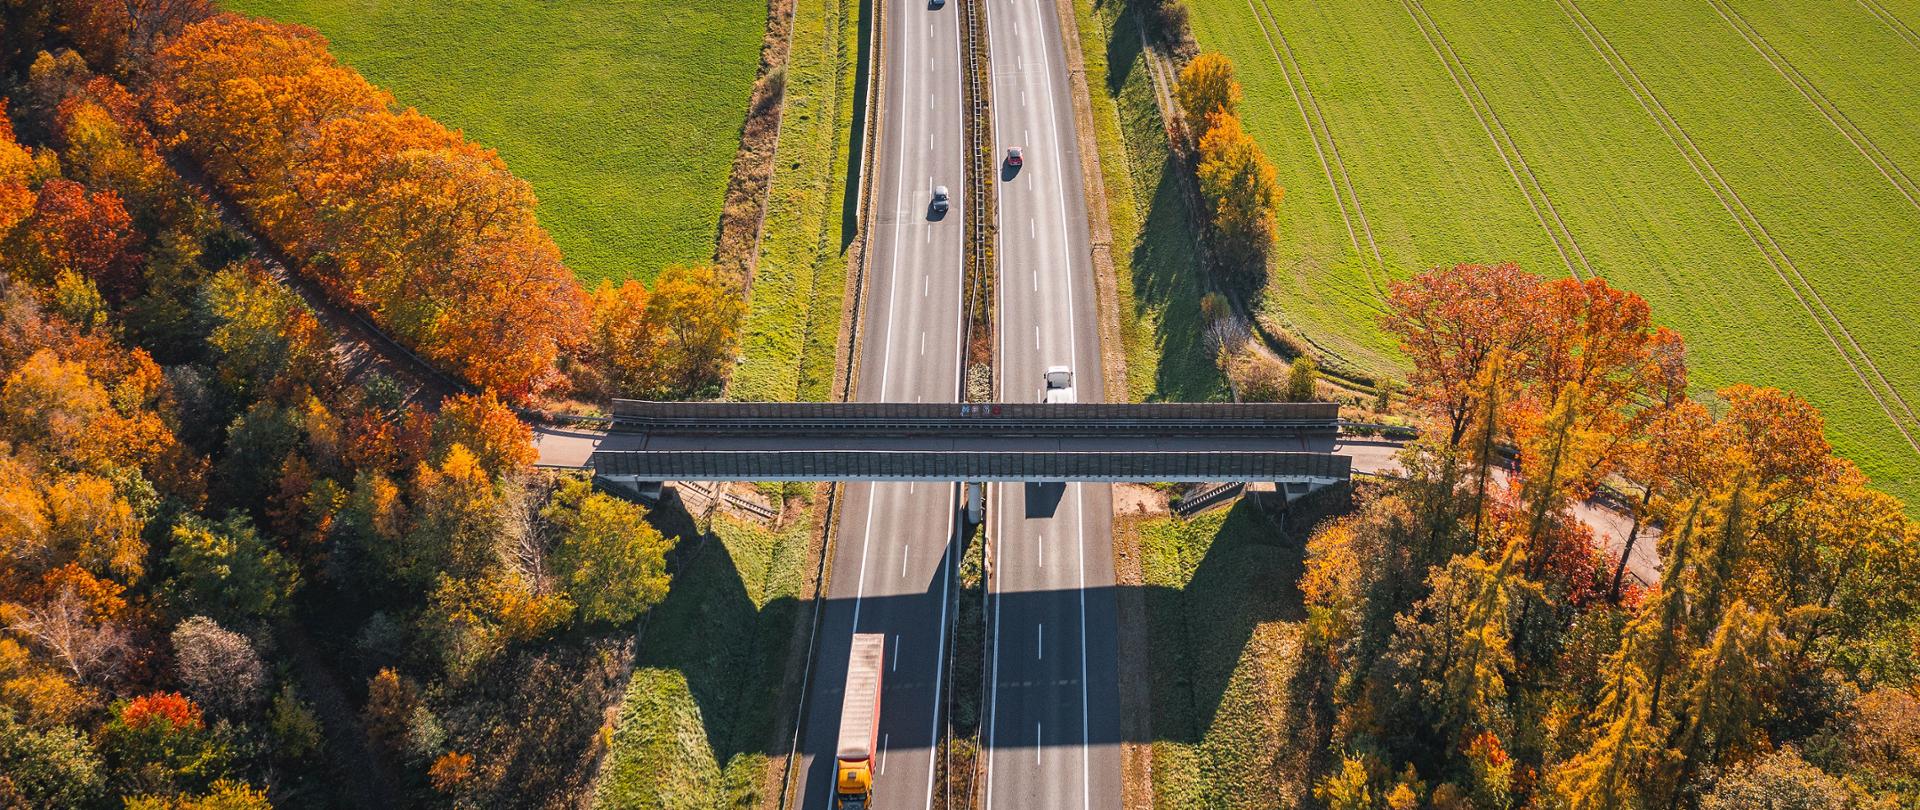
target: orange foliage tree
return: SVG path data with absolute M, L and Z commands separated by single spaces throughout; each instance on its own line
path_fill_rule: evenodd
M 393 98 L 332 59 L 323 38 L 309 29 L 226 15 L 189 27 L 160 53 L 157 68 L 155 118 L 239 200 L 258 224 L 339 300 L 363 309 L 390 332 L 428 358 L 516 401 L 561 383 L 554 363 L 578 339 L 572 330 L 586 319 L 587 297 L 563 265 L 557 248 L 535 219 L 532 189 L 509 173 L 498 155 L 412 111 L 393 112 Z

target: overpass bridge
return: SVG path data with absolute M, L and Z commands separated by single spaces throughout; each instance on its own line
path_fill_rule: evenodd
M 1353 459 L 1334 453 L 1338 432 L 1336 403 L 1229 404 L 1225 403 L 1073 404 L 1031 403 L 695 403 L 616 400 L 606 430 L 543 429 L 536 438 L 542 467 L 591 469 L 597 477 L 634 484 L 678 480 L 723 481 L 822 480 L 988 482 L 1139 482 L 1272 481 L 1296 495 L 1349 478 Z

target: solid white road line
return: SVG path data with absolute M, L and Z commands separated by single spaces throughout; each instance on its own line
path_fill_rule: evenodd
M 987 747 L 988 753 L 986 802 L 987 810 L 991 810 L 993 793 L 992 785 L 995 772 L 993 761 L 998 749 L 997 742 L 997 718 L 999 705 L 997 700 L 999 659 L 1000 623 L 1001 607 L 1005 596 L 997 592 L 993 594 L 993 633 L 994 641 L 992 653 L 988 719 Z M 994 569 L 1001 570 L 1001 549 L 995 548 Z M 997 493 L 1000 485 L 992 484 Z

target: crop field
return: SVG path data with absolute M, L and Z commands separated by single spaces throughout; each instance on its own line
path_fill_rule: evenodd
M 1910 0 L 1350 0 L 1191 0 L 1195 33 L 1203 48 L 1224 52 L 1236 63 L 1246 90 L 1244 121 L 1273 157 L 1285 187 L 1279 251 L 1262 304 L 1263 314 L 1312 338 L 1350 368 L 1391 371 L 1402 362 L 1378 326 L 1384 284 L 1434 265 L 1511 260 L 1542 274 L 1597 276 L 1646 296 L 1659 319 L 1688 338 L 1698 390 L 1745 381 L 1796 390 L 1824 410 L 1833 442 L 1889 491 L 1920 502 L 1920 339 L 1920 89 L 1920 4 Z
M 625 0 L 614 2 L 403 0 L 223 0 L 235 10 L 315 27 L 331 40 L 335 53 L 401 101 L 499 151 L 515 173 L 532 184 L 540 200 L 539 217 L 561 248 L 570 267 L 585 280 L 652 276 L 669 264 L 710 261 L 729 172 L 739 141 L 766 23 L 766 4 L 758 0 Z

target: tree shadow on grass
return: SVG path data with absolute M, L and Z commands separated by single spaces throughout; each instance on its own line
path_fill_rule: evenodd
M 1168 166 L 1153 173 L 1157 179 L 1139 241 L 1131 257 L 1135 302 L 1135 318 L 1157 318 L 1151 338 L 1159 348 L 1159 363 L 1154 372 L 1155 389 L 1150 399 L 1168 401 L 1206 401 L 1226 398 L 1227 389 L 1206 333 L 1206 321 L 1199 304 L 1205 293 L 1192 235 L 1190 210 Z

